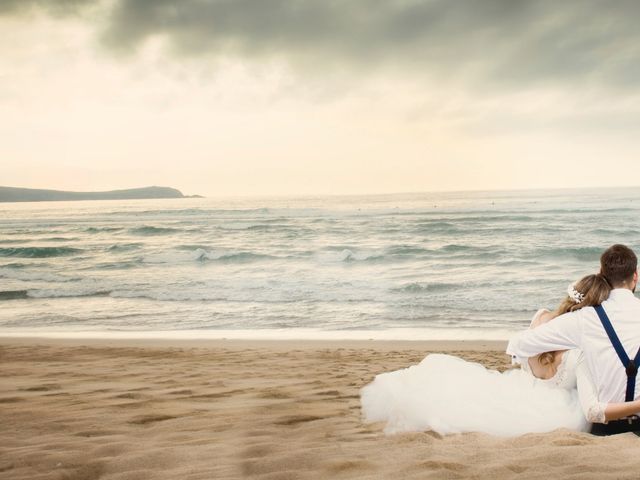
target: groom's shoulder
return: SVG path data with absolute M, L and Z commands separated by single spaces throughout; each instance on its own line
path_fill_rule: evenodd
M 631 291 L 619 289 L 612 291 L 610 295 L 607 299 L 602 302 L 602 305 L 605 306 L 608 304 L 640 306 L 640 298 L 636 297 Z
M 610 297 L 606 300 L 602 302 L 602 306 L 606 312 L 624 311 L 633 312 L 640 312 L 640 299 L 636 297 L 632 294 L 622 296 Z M 594 308 L 590 308 L 588 309 L 595 312 Z

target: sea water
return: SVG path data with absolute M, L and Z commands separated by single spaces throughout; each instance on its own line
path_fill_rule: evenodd
M 527 325 L 534 312 L 541 307 L 554 308 L 562 299 L 570 282 L 597 271 L 600 252 L 612 243 L 624 243 L 640 251 L 640 189 L 625 189 L 470 192 L 282 198 L 209 198 L 0 204 L 0 335 L 47 335 L 287 338 L 384 338 L 415 339 L 504 338 Z

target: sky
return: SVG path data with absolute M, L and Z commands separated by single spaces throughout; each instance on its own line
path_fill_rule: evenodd
M 611 2 L 592 0 L 253 0 L 0 0 L 0 185 L 84 191 L 162 185 L 205 196 L 353 194 L 463 190 L 627 186 L 640 185 L 638 134 L 640 126 L 640 3 L 630 0 Z

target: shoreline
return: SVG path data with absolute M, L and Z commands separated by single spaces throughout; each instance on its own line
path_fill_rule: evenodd
M 62 339 L 133 340 L 190 341 L 194 340 L 203 341 L 298 341 L 302 342 L 311 341 L 341 342 L 348 341 L 366 341 L 385 342 L 389 341 L 408 342 L 459 342 L 507 342 L 512 336 L 526 327 L 516 329 L 496 328 L 393 328 L 374 330 L 327 330 L 307 328 L 257 329 L 248 330 L 214 329 L 170 330 L 87 330 L 32 328 L 8 328 L 0 329 L 0 338 L 41 338 Z
M 54 346 L 137 347 L 164 348 L 201 348 L 242 350 L 249 348 L 258 348 L 278 350 L 301 349 L 305 350 L 324 349 L 371 349 L 383 351 L 409 350 L 429 352 L 438 351 L 466 351 L 475 352 L 504 351 L 507 345 L 507 341 L 501 340 L 348 340 L 330 340 L 320 339 L 316 340 L 278 339 L 193 339 L 133 338 L 62 337 L 58 338 L 29 336 L 0 336 L 0 346 L 21 345 L 26 346 L 38 344 Z

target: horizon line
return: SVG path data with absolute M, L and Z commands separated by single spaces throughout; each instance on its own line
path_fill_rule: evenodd
M 212 194 L 184 194 L 183 189 L 171 186 L 153 185 L 148 185 L 140 187 L 117 187 L 109 189 L 91 190 L 61 190 L 57 188 L 23 187 L 17 187 L 4 185 L 0 187 L 55 191 L 75 193 L 101 193 L 120 190 L 128 190 L 155 187 L 156 188 L 172 188 L 178 190 L 186 197 L 199 195 L 203 198 L 215 198 L 219 199 L 230 198 L 294 198 L 317 197 L 352 197 L 409 195 L 440 194 L 483 193 L 551 191 L 583 191 L 587 190 L 640 189 L 640 184 L 632 185 L 589 186 L 571 187 L 542 187 L 538 186 L 525 188 L 483 188 L 434 190 L 379 192 L 357 193 L 293 193 L 279 194 L 275 193 L 249 194 L 226 194 L 220 195 Z

